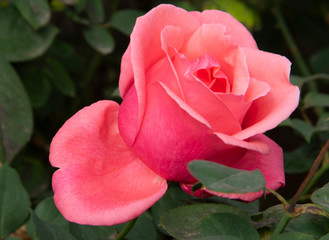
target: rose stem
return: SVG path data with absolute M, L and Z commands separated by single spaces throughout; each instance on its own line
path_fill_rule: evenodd
M 287 210 L 289 213 L 293 213 L 294 211 L 295 206 L 297 202 L 303 193 L 305 189 L 313 177 L 315 175 L 318 168 L 327 151 L 329 148 L 329 138 L 322 148 L 318 155 L 314 161 L 313 165 L 312 165 L 311 169 L 300 186 L 296 193 L 293 197 L 291 202 L 288 207 Z
M 281 219 L 277 226 L 276 227 L 271 237 L 271 239 L 275 239 L 284 229 L 292 218 L 292 215 L 288 214 L 290 213 L 284 212 L 284 214 Z
M 136 222 L 137 220 L 137 218 L 136 218 L 132 220 L 127 223 L 124 228 L 120 233 L 115 239 L 116 240 L 120 240 L 124 238 L 129 232 L 132 228 Z
M 329 163 L 324 163 L 326 164 L 321 167 L 320 168 L 312 178 L 307 186 L 303 192 L 300 198 L 300 199 L 304 199 L 303 198 L 309 191 L 314 185 L 317 181 L 317 180 L 321 178 L 321 177 L 329 168 Z M 329 157 L 325 158 L 328 159 L 328 158 Z

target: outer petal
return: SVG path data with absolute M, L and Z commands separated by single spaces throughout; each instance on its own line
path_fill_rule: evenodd
M 228 13 L 216 10 L 206 10 L 201 13 L 199 12 L 193 12 L 189 13 L 191 14 L 198 19 L 201 23 L 210 24 L 220 24 L 226 26 L 226 30 L 225 35 L 227 35 L 231 36 L 232 40 L 233 43 L 239 46 L 257 49 L 257 45 L 254 39 L 250 33 L 242 24 L 229 14 Z
M 198 21 L 186 11 L 180 8 L 170 5 L 163 4 L 156 7 L 143 16 L 138 18 L 132 33 L 130 44 L 127 51 L 122 58 L 121 68 L 122 70 L 120 75 L 119 86 L 121 96 L 124 98 L 133 83 L 137 91 L 138 107 L 137 115 L 138 114 L 134 138 L 135 138 L 142 121 L 145 109 L 145 74 L 149 67 L 166 56 L 161 47 L 161 32 L 165 26 L 171 25 L 179 27 L 184 30 L 184 36 L 189 37 L 199 25 Z
M 288 59 L 279 55 L 256 50 L 250 49 L 244 49 L 246 56 L 249 71 L 251 77 L 264 82 L 270 86 L 271 90 L 264 96 L 254 100 L 246 115 L 242 126 L 244 130 L 234 135 L 234 136 L 240 139 L 245 139 L 260 133 L 262 133 L 275 127 L 292 113 L 298 105 L 299 97 L 299 90 L 297 86 L 293 86 L 289 81 L 290 63 Z
M 180 182 L 192 182 L 196 180 L 190 175 L 187 169 L 187 163 L 195 159 L 203 159 L 212 161 L 231 166 L 241 159 L 248 150 L 258 151 L 264 153 L 269 153 L 269 145 L 261 139 L 250 139 L 242 141 L 225 134 L 213 132 L 208 122 L 191 109 L 178 98 L 165 86 L 157 81 L 147 86 L 147 96 L 146 109 L 142 125 L 135 141 L 131 147 L 138 156 L 142 159 L 144 163 L 160 176 L 168 180 Z M 137 103 L 136 101 L 137 95 L 133 86 L 124 99 L 120 108 L 119 115 L 119 128 L 121 136 L 125 140 L 131 138 L 132 133 L 130 129 L 130 125 L 134 120 L 134 115 L 129 112 L 136 108 Z
M 266 187 L 270 189 L 275 190 L 285 185 L 285 181 L 283 165 L 283 153 L 281 148 L 274 142 L 270 139 L 264 135 L 258 135 L 252 138 L 253 141 L 263 141 L 267 143 L 270 147 L 271 151 L 268 155 L 264 155 L 260 153 L 252 151 L 248 151 L 242 159 L 229 167 L 247 170 L 253 171 L 251 170 L 259 169 L 263 174 L 266 181 Z M 262 196 L 263 192 L 262 191 L 258 192 L 245 194 L 227 193 L 220 193 L 211 191 L 207 189 L 202 189 L 195 193 L 201 196 L 207 196 L 206 192 L 208 193 L 222 197 L 234 199 L 240 199 L 246 201 L 252 201 Z M 191 188 L 194 184 L 187 184 L 181 183 L 182 189 L 191 195 Z
M 134 155 L 121 138 L 118 131 L 117 120 L 118 104 L 111 101 L 101 101 L 81 110 L 65 123 L 53 139 L 50 150 L 50 161 L 53 166 L 61 168 L 53 174 L 53 188 L 55 193 L 54 198 L 56 206 L 66 219 L 80 224 L 99 225 L 112 225 L 122 223 L 137 217 L 159 199 L 165 192 L 167 188 L 166 181 L 157 175 L 147 167 Z
M 130 44 L 123 57 L 121 67 L 126 71 L 121 71 L 119 86 L 121 95 L 123 98 L 130 88 L 133 82 L 144 82 L 144 77 L 143 75 L 149 67 L 163 57 L 165 57 L 165 53 L 162 51 L 161 44 L 161 31 L 167 26 L 176 26 L 182 29 L 188 38 L 200 24 L 197 19 L 196 19 L 183 9 L 169 4 L 161 4 L 153 9 L 143 16 L 137 18 L 135 26 L 131 35 Z
M 188 171 L 186 165 L 190 161 L 196 159 L 206 159 L 227 162 L 232 162 L 239 160 L 245 149 L 237 148 L 234 146 L 226 144 L 214 134 L 207 122 L 182 103 L 172 97 L 170 92 L 160 83 L 155 82 L 147 86 L 147 96 L 146 109 L 142 126 L 132 147 L 134 151 L 144 162 L 149 167 L 155 172 L 162 177 L 172 181 L 185 181 L 190 182 L 195 180 Z M 119 113 L 119 127 L 120 133 L 124 140 L 131 138 L 130 124 L 133 120 L 133 115 L 130 114 L 130 110 L 136 106 L 136 92 L 133 87 L 123 100 Z

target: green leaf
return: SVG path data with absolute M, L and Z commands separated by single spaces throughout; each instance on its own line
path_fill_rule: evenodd
M 295 218 L 292 218 L 286 228 L 286 232 L 299 232 L 311 235 L 317 239 L 325 234 L 329 232 L 329 218 L 324 216 L 307 213 L 305 213 Z M 282 204 L 276 205 L 269 208 L 264 211 L 263 218 L 264 218 L 263 222 L 264 222 L 263 226 L 272 227 L 276 227 L 279 222 L 283 214 L 285 214 Z M 295 206 L 299 208 L 299 205 Z
M 329 232 L 329 218 L 324 216 L 316 215 L 308 213 L 304 213 L 306 214 L 302 214 L 297 218 L 293 218 L 289 223 L 286 228 L 286 231 L 291 232 L 299 232 L 311 235 L 312 236 L 317 239 Z
M 196 160 L 188 163 L 188 169 L 192 175 L 200 181 L 204 186 L 210 190 L 219 192 L 230 193 L 244 193 L 257 192 L 263 190 L 265 187 L 265 180 L 262 174 L 259 170 L 250 171 L 240 170 L 228 167 L 223 165 L 208 161 L 200 160 Z
M 314 203 L 321 206 L 327 211 L 329 212 L 329 183 L 328 183 L 321 188 L 317 190 L 313 193 L 311 198 Z
M 241 240 L 251 240 L 249 239 L 257 240 L 261 240 L 258 233 L 249 221 L 241 217 L 234 214 L 228 213 L 217 213 L 206 217 L 202 220 L 201 225 L 201 231 L 203 236 L 231 236 L 236 237 Z
M 96 233 L 90 228 L 92 227 L 77 224 L 75 223 L 70 223 L 69 226 L 69 230 L 72 235 L 78 240 L 96 240 L 98 239 Z
M 55 224 L 51 223 L 49 223 L 40 219 L 32 210 L 31 212 L 31 217 L 33 225 L 35 229 L 36 234 L 35 239 L 38 240 L 64 240 L 62 239 L 69 240 L 76 240 L 76 238 L 66 229 Z
M 161 231 L 165 231 L 160 226 L 160 218 L 163 214 L 165 212 L 169 210 L 177 207 L 182 206 L 188 204 L 185 202 L 193 200 L 192 196 L 184 192 L 181 188 L 178 183 L 172 183 L 169 188 L 166 192 L 164 196 L 152 206 L 151 210 L 154 220 L 155 224 L 159 227 Z
M 319 240 L 329 240 L 329 233 L 325 235 L 320 238 Z
M 62 65 L 64 65 L 68 72 L 79 75 L 83 75 L 85 68 L 84 61 L 83 57 L 78 54 L 73 45 L 65 41 L 58 39 L 56 39 L 51 46 L 47 52 L 47 56 L 51 58 L 55 59 L 62 63 Z
M 0 167 L 0 231 L 0 238 L 7 236 L 20 227 L 27 219 L 29 215 L 30 202 L 29 197 L 21 182 L 19 177 L 15 170 L 14 170 L 8 166 L 4 165 Z
M 57 209 L 54 203 L 53 198 L 54 197 L 47 197 L 38 204 L 35 210 L 35 213 L 38 218 L 42 221 L 52 224 L 56 225 L 61 228 L 67 229 L 68 230 L 69 223 L 64 218 Z M 27 231 L 32 238 L 33 239 L 37 239 L 37 235 L 35 223 L 34 223 L 31 218 L 30 220 L 27 224 Z
M 31 137 L 33 125 L 33 118 L 30 103 L 24 88 L 17 74 L 10 64 L 0 58 L 0 134 L 0 143 L 3 153 L 5 161 L 10 162 L 13 158 L 27 142 Z M 0 159 L 1 162 L 4 159 Z
M 35 67 L 31 67 L 23 76 L 24 84 L 30 99 L 31 103 L 34 108 L 39 108 L 45 105 L 50 95 L 51 91 L 51 87 L 50 83 L 47 78 L 46 78 L 41 74 L 40 76 L 40 69 Z
M 212 201 L 212 202 L 229 204 L 230 205 L 238 208 L 250 214 L 257 213 L 259 212 L 260 203 L 259 199 L 251 202 L 245 202 L 237 200 L 222 197 L 214 196 L 213 197 L 207 198 L 205 199 L 208 199 Z
M 122 229 L 123 229 L 124 225 L 124 224 L 121 224 L 120 227 L 122 228 L 119 228 L 118 227 L 118 225 L 110 226 L 90 226 L 91 228 L 96 234 L 99 239 L 111 239 L 111 240 L 115 238 L 115 237 L 118 233 L 118 229 Z M 122 227 L 121 226 L 122 225 Z
M 65 95 L 71 97 L 75 96 L 75 86 L 73 81 L 63 65 L 58 61 L 54 59 L 47 59 L 47 66 L 43 71 L 43 75 L 52 82 L 59 91 Z
M 49 181 L 51 177 L 51 175 L 50 171 L 46 171 L 44 164 L 41 162 L 39 158 L 27 156 L 26 154 L 19 154 L 12 163 L 12 167 L 16 169 L 22 179 L 25 179 L 29 181 L 23 181 L 23 184 L 29 193 L 31 197 L 34 197 L 38 195 L 38 193 L 48 186 L 49 186 Z
M 314 92 L 309 92 L 304 98 L 303 100 L 305 105 L 305 107 L 329 107 L 329 95 L 327 94 L 320 93 Z
M 302 135 L 307 142 L 310 142 L 312 134 L 315 132 L 315 129 L 311 124 L 300 119 L 293 119 L 289 118 L 280 124 L 280 126 L 288 126 L 292 128 Z
M 105 55 L 110 53 L 114 50 L 115 44 L 114 40 L 112 36 L 108 31 L 101 27 L 97 26 L 89 26 L 83 30 L 83 34 L 86 40 L 90 45 L 92 47 L 97 51 L 100 53 Z
M 152 216 L 147 212 L 146 212 L 139 216 L 135 224 L 131 230 L 126 236 L 126 240 L 152 240 L 157 239 L 157 232 L 153 222 Z
M 239 238 L 233 236 L 229 236 L 223 235 L 225 236 L 211 236 L 201 237 L 194 240 L 239 240 Z
M 58 32 L 57 28 L 51 25 L 44 27 L 37 31 L 36 31 L 23 19 L 15 8 L 10 6 L 0 7 L 0 56 L 9 61 L 17 62 L 29 60 L 37 57 L 43 54 L 48 48 L 51 44 L 53 40 Z
M 318 121 L 315 128 L 317 132 L 318 131 L 328 131 L 329 129 L 329 113 L 326 113 L 322 114 L 318 120 Z
M 130 35 L 132 31 L 135 24 L 136 18 L 144 14 L 145 13 L 137 10 L 129 9 L 124 9 L 126 10 L 121 10 L 114 13 L 111 18 L 109 24 L 110 22 L 110 26 L 111 26 L 124 34 L 128 36 Z
M 243 211 L 235 207 L 223 204 L 191 204 L 193 205 L 188 205 L 169 210 L 168 212 L 164 213 L 160 219 L 160 225 L 171 235 L 176 238 L 189 240 L 190 239 L 197 239 L 202 237 L 201 230 L 201 223 L 204 218 L 212 214 L 217 213 L 229 213 L 238 215 L 243 218 L 247 220 L 249 219 L 248 215 Z
M 312 236 L 311 235 L 299 232 L 287 232 L 289 233 L 284 233 L 279 235 L 275 240 L 314 240 L 316 239 Z
M 86 11 L 89 19 L 93 22 L 96 23 L 100 23 L 104 22 L 105 16 L 103 4 L 102 0 L 88 0 L 87 3 Z
M 60 213 L 55 205 L 53 198 L 54 197 L 47 197 L 36 206 L 35 212 L 40 219 L 47 222 L 52 223 L 54 223 L 65 228 L 69 227 L 68 226 L 68 223 Z
M 21 14 L 25 19 L 27 21 L 36 29 L 46 25 L 49 22 L 51 13 L 48 3 L 44 0 L 13 0 L 14 3 L 20 12 Z

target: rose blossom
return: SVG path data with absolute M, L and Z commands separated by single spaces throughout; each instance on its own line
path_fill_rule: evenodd
M 112 101 L 100 101 L 81 110 L 65 123 L 53 139 L 50 151 L 50 161 L 53 166 L 61 168 L 54 173 L 53 179 L 54 199 L 57 207 L 66 219 L 82 224 L 103 225 L 112 225 L 124 222 L 134 218 L 146 210 L 164 194 L 167 188 L 166 180 L 179 182 L 183 190 L 191 194 L 191 187 L 196 181 L 187 170 L 187 163 L 195 159 L 204 159 L 239 169 L 251 170 L 258 169 L 263 173 L 266 181 L 266 187 L 274 190 L 284 185 L 284 178 L 282 149 L 262 133 L 272 129 L 289 116 L 298 104 L 299 89 L 289 83 L 290 62 L 282 56 L 258 50 L 256 43 L 247 29 L 229 14 L 215 10 L 200 12 L 189 12 L 171 5 L 160 5 L 138 19 L 132 33 L 129 46 L 122 59 L 119 88 L 123 101 L 121 106 Z M 195 196 L 215 195 L 244 200 L 251 201 L 261 196 L 263 192 L 240 194 L 211 192 L 206 189 L 196 191 Z

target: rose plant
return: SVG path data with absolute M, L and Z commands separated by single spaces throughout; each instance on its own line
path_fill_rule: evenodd
M 183 190 L 197 197 L 213 195 L 248 201 L 253 201 L 262 195 L 261 191 L 241 194 L 214 192 L 204 188 L 192 193 L 191 188 L 197 181 L 188 171 L 186 164 L 195 159 L 207 160 L 238 169 L 249 170 L 259 169 L 264 176 L 267 188 L 275 190 L 285 184 L 282 150 L 277 144 L 264 135 L 265 131 L 272 129 L 289 116 L 298 104 L 300 90 L 289 82 L 290 62 L 285 57 L 259 50 L 253 38 L 247 29 L 229 14 L 216 10 L 208 10 L 201 12 L 189 12 L 171 5 L 159 5 L 137 20 L 130 39 L 130 43 L 122 59 L 119 86 L 120 93 L 123 100 L 120 107 L 116 102 L 107 100 L 99 101 L 81 110 L 66 122 L 53 139 L 50 150 L 50 161 L 53 166 L 59 168 L 53 175 L 54 200 L 58 209 L 67 220 L 82 224 L 99 225 L 112 225 L 125 222 L 134 218 L 141 214 L 163 196 L 167 188 L 166 180 L 179 182 Z

